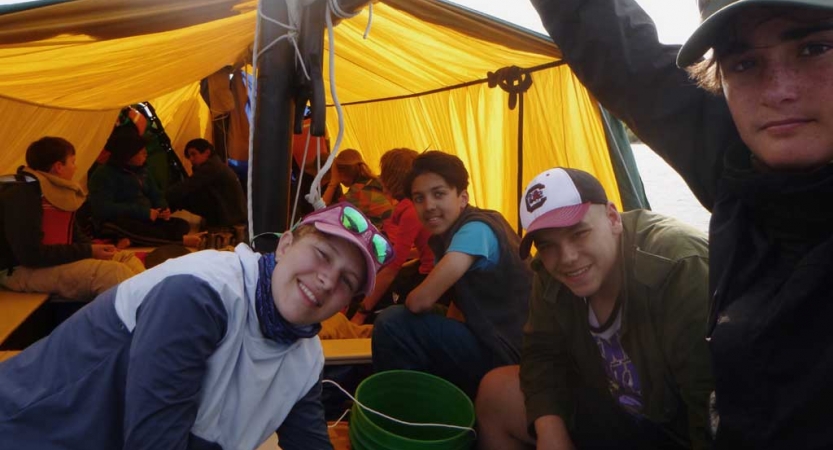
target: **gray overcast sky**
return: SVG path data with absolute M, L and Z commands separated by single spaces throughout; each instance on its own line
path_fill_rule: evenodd
M 661 41 L 671 44 L 682 44 L 694 30 L 699 22 L 699 16 L 695 0 L 636 0 L 657 23 L 658 33 Z M 528 0 L 448 0 L 531 29 L 546 34 L 541 24 L 539 16 Z
M 657 24 L 660 40 L 666 43 L 676 43 L 681 44 L 693 31 L 699 21 L 699 17 L 696 5 L 696 0 L 636 0 L 644 8 Z M 454 2 L 545 34 L 538 15 L 528 0 L 448 0 Z M 7 4 L 21 3 L 33 0 L 0 0 L 0 5 Z

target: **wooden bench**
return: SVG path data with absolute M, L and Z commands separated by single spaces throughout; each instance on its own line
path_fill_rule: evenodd
M 4 290 L 0 290 L 0 345 L 37 310 L 48 300 L 50 294 L 42 293 L 22 293 Z
M 321 340 L 325 359 L 325 365 L 368 364 L 372 362 L 371 338 L 363 338 L 361 339 L 325 339 Z

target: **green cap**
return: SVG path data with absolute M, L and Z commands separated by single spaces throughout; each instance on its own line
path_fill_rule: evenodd
M 737 13 L 748 7 L 757 6 L 785 6 L 803 8 L 817 8 L 833 10 L 833 0 L 699 0 L 702 21 L 700 25 L 682 47 L 677 55 L 677 66 L 683 68 L 698 62 L 701 58 L 713 45 L 713 41 L 716 36 Z

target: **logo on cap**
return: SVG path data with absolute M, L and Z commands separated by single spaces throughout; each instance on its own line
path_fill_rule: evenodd
M 547 198 L 544 193 L 545 186 L 541 182 L 529 188 L 527 192 L 525 197 L 525 201 L 527 212 L 531 213 L 540 207 L 546 202 Z

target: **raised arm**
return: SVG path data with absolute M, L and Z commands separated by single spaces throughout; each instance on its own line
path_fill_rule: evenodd
M 711 210 L 717 177 L 722 167 L 722 153 L 727 145 L 740 142 L 724 99 L 706 92 L 690 81 L 686 72 L 676 67 L 676 56 L 680 46 L 660 44 L 655 25 L 634 0 L 532 0 L 546 28 L 573 71 L 604 107 L 626 123 L 648 145 L 680 173 L 703 205 Z

